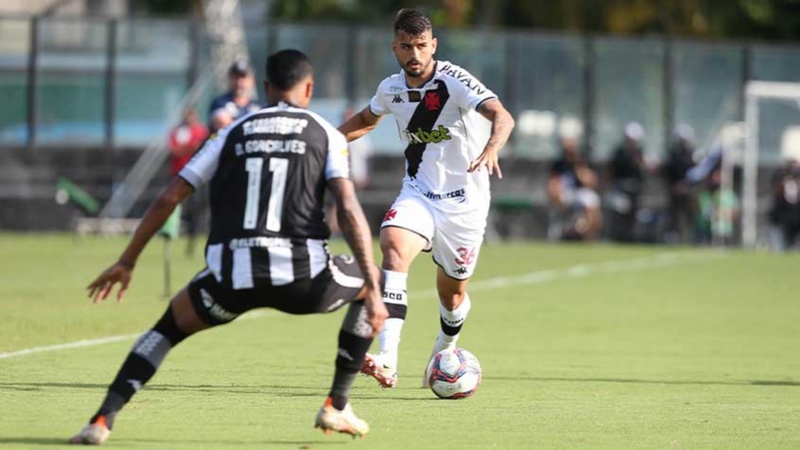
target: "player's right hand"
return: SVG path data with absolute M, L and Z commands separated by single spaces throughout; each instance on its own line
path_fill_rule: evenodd
M 128 287 L 131 280 L 133 268 L 128 264 L 118 261 L 103 272 L 86 288 L 89 292 L 88 297 L 93 298 L 93 302 L 96 303 L 101 300 L 105 300 L 111 292 L 115 284 L 119 283 L 120 285 L 117 295 L 117 301 L 121 302 Z
M 372 337 L 375 338 L 382 328 L 384 321 L 388 318 L 389 314 L 387 309 L 382 299 L 382 293 L 379 284 L 373 287 L 367 286 L 366 288 L 364 305 L 365 305 L 367 312 L 367 320 L 372 328 Z

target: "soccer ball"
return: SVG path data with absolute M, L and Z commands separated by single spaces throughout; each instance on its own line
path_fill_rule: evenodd
M 426 375 L 430 387 L 434 394 L 443 399 L 454 399 L 470 397 L 477 391 L 481 381 L 481 367 L 476 357 L 471 352 L 458 348 L 444 350 L 434 355 L 427 366 Z

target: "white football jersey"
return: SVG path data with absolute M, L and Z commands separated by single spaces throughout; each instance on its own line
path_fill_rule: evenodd
M 464 69 L 446 61 L 435 61 L 434 75 L 426 84 L 418 88 L 408 88 L 403 70 L 382 80 L 370 104 L 370 109 L 377 116 L 394 114 L 401 139 L 405 142 L 406 172 L 404 183 L 411 185 L 431 201 L 432 205 L 446 211 L 461 211 L 488 206 L 490 195 L 488 171 L 484 169 L 471 173 L 467 172 L 469 164 L 481 154 L 490 134 L 490 123 L 475 110 L 482 102 L 496 98 L 495 94 Z

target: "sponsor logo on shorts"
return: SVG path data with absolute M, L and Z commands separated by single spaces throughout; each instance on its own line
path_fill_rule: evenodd
M 201 288 L 200 291 L 202 302 L 208 311 L 210 315 L 220 320 L 225 321 L 229 321 L 235 319 L 238 315 L 230 312 L 226 310 L 216 303 L 213 298 L 206 290 Z
M 341 298 L 331 304 L 325 311 L 330 312 L 335 310 L 343 305 L 346 301 L 345 299 Z
M 437 193 L 429 191 L 422 194 L 428 199 L 436 201 L 446 199 L 461 199 L 463 202 L 466 198 L 466 193 L 464 188 L 444 193 Z
M 462 266 L 455 270 L 455 273 L 459 275 L 466 275 L 468 271 L 468 270 L 466 267 Z
M 394 219 L 396 219 L 395 218 L 397 214 L 397 210 L 395 209 L 390 209 L 385 215 L 383 219 L 383 221 L 390 221 Z

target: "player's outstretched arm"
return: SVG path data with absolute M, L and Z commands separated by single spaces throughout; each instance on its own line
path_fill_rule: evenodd
M 506 110 L 500 101 L 496 99 L 492 99 L 480 104 L 477 110 L 479 113 L 492 122 L 491 136 L 487 142 L 483 151 L 479 157 L 470 163 L 468 171 L 472 172 L 486 166 L 490 176 L 497 172 L 498 178 L 502 178 L 502 173 L 500 169 L 498 158 L 498 154 L 507 141 L 515 124 L 514 120 L 510 113 Z
M 337 219 L 341 230 L 358 263 L 361 270 L 365 277 L 364 295 L 369 322 L 373 329 L 373 336 L 379 332 L 385 320 L 388 316 L 388 312 L 382 300 L 381 293 L 379 272 L 373 258 L 372 237 L 369 227 L 360 204 L 357 199 L 352 181 L 344 178 L 334 178 L 328 181 L 328 186 L 335 199 L 337 210 Z
M 108 297 L 115 284 L 119 283 L 120 287 L 117 296 L 118 302 L 122 300 L 130 282 L 132 272 L 140 254 L 155 233 L 161 228 L 177 206 L 186 198 L 194 192 L 192 186 L 182 178 L 174 177 L 170 184 L 157 198 L 148 209 L 135 231 L 133 236 L 117 262 L 104 271 L 87 287 L 89 297 L 93 298 L 95 303 Z
M 362 110 L 348 119 L 348 120 L 338 127 L 339 131 L 344 134 L 348 142 L 353 141 L 367 134 L 375 128 L 381 117 L 373 114 L 368 105 Z

